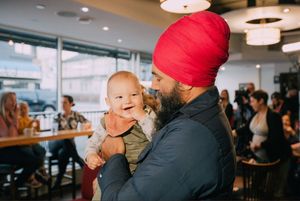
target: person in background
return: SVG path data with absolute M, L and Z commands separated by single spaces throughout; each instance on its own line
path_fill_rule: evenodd
M 211 199 L 222 200 L 231 196 L 235 174 L 235 154 L 231 136 L 231 128 L 224 112 L 219 104 L 219 91 L 214 85 L 219 67 L 227 61 L 230 33 L 229 28 L 225 20 L 216 14 L 208 11 L 202 11 L 183 17 L 170 26 L 160 37 L 157 43 L 153 55 L 152 78 L 152 89 L 157 90 L 161 106 L 158 111 L 155 126 L 157 131 L 153 136 L 152 142 L 148 145 L 140 155 L 137 161 L 138 165 L 133 175 L 131 174 L 125 154 L 125 145 L 121 137 L 113 137 L 107 136 L 102 145 L 101 153 L 106 161 L 97 178 L 102 191 L 102 200 L 152 200 L 200 200 Z
M 32 119 L 29 115 L 29 107 L 27 103 L 26 102 L 23 102 L 19 103 L 19 115 L 18 119 L 19 125 L 18 129 L 19 135 L 23 135 L 24 133 L 24 129 L 32 129 L 31 131 L 33 135 L 40 131 L 40 124 L 39 120 L 35 119 Z M 48 175 L 44 166 L 44 162 L 46 153 L 46 149 L 39 144 L 33 144 L 28 146 L 32 148 L 33 153 L 37 156 L 42 163 L 41 163 L 39 168 L 35 175 L 33 174 L 30 179 L 32 180 L 36 178 L 41 182 L 46 184 L 49 179 L 49 175 Z
M 65 175 L 67 165 L 70 157 L 82 167 L 84 166 L 84 161 L 79 155 L 76 149 L 74 138 L 70 139 L 61 140 L 53 141 L 49 141 L 49 150 L 54 156 L 58 158 L 59 164 L 59 172 L 56 178 L 55 185 L 54 183 L 53 189 L 57 189 L 61 184 L 64 173 Z M 59 113 L 55 118 L 54 121 L 58 126 L 58 130 L 64 130 L 77 129 L 78 123 L 82 123 L 84 128 L 85 129 L 89 129 L 91 126 L 89 122 L 83 115 L 78 112 L 72 110 L 72 108 L 75 104 L 73 99 L 74 98 L 68 95 L 64 95 L 62 101 L 63 113 Z
M 27 103 L 26 102 L 23 102 L 19 103 L 19 111 L 20 109 L 18 120 L 19 123 L 18 132 L 20 135 L 24 134 L 24 129 L 27 128 L 31 128 L 33 129 L 33 133 L 41 131 L 40 130 L 40 124 L 39 120 L 35 119 L 32 119 L 29 115 L 29 107 Z
M 286 114 L 289 114 L 290 116 L 290 112 L 287 107 L 282 97 L 279 92 L 275 92 L 271 95 L 271 99 L 272 103 L 271 109 L 273 109 L 273 111 L 278 113 L 282 116 Z
M 290 144 L 293 144 L 299 141 L 297 136 L 296 133 L 296 132 L 293 128 L 291 124 L 290 116 L 286 114 L 282 116 L 282 120 L 284 133 L 285 138 L 287 139 Z
M 154 120 L 156 116 L 153 110 L 148 105 L 144 105 L 142 88 L 137 77 L 133 73 L 125 71 L 120 71 L 114 74 L 108 79 L 107 96 L 106 101 L 110 108 L 108 112 L 101 118 L 101 122 L 90 139 L 88 141 L 85 157 L 87 165 L 92 169 L 104 164 L 104 160 L 98 155 L 101 150 L 101 146 L 107 135 L 114 137 L 121 136 L 126 144 L 126 157 L 129 163 L 130 172 L 134 174 L 137 164 L 138 156 L 146 146 L 152 139 L 152 135 L 154 130 Z M 98 187 L 93 200 L 100 200 L 100 195 L 97 193 L 101 190 Z
M 286 106 L 290 112 L 291 123 L 296 130 L 298 131 L 299 129 L 299 101 L 298 92 L 297 88 L 292 88 L 288 90 L 286 99 L 285 100 Z
M 23 169 L 21 173 L 17 175 L 16 186 L 22 186 L 29 181 L 29 185 L 34 188 L 40 187 L 42 184 L 33 178 L 31 180 L 30 178 L 40 166 L 42 162 L 34 153 L 30 146 L 14 146 L 10 147 L 0 148 L 0 164 L 10 164 Z M 18 112 L 16 98 L 16 94 L 13 92 L 4 92 L 0 97 L 0 137 L 14 137 L 18 136 Z
M 227 89 L 223 89 L 225 90 L 222 90 L 220 96 L 221 104 L 224 110 L 228 120 L 229 120 L 231 127 L 232 129 L 234 125 L 234 120 L 233 109 L 232 105 L 229 100 L 229 94 Z
M 248 92 L 249 98 L 251 95 L 255 90 L 255 86 L 253 82 L 249 82 L 248 84 L 247 82 L 246 89 L 247 94 Z
M 280 115 L 272 111 L 267 105 L 268 95 L 264 90 L 258 90 L 253 92 L 250 98 L 250 103 L 253 109 L 256 113 L 245 126 L 233 131 L 233 135 L 238 137 L 242 135 L 252 136 L 250 143 L 250 148 L 254 155 L 253 155 L 256 162 L 261 163 L 273 162 L 280 159 L 280 167 L 278 168 L 277 177 L 278 183 L 273 185 L 276 189 L 274 197 L 282 197 L 284 192 L 285 187 L 288 174 L 289 167 L 291 154 L 291 150 L 289 145 L 287 141 L 284 136 L 282 121 Z

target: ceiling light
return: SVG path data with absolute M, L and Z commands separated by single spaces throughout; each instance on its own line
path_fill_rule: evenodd
M 288 53 L 293 52 L 300 51 L 300 42 L 296 42 L 294 43 L 286 44 L 282 46 L 282 50 L 284 53 Z
M 256 67 L 258 69 L 261 67 L 260 64 L 257 64 Z
M 117 39 L 118 43 L 122 43 L 122 39 L 118 39 L 118 41 Z
M 88 12 L 89 10 L 89 8 L 87 7 L 82 7 L 81 10 L 83 12 Z
M 248 31 L 248 29 L 246 29 L 245 28 L 244 33 L 247 33 Z
M 290 9 L 288 8 L 286 8 L 282 10 L 284 11 L 282 12 L 286 13 L 290 12 Z
M 103 29 L 101 30 L 108 31 L 109 29 L 109 27 L 105 26 L 101 28 Z
M 276 28 L 266 27 L 260 27 L 262 28 L 250 29 L 246 34 L 246 43 L 249 45 L 260 46 L 265 45 L 269 45 L 278 43 L 280 40 L 280 29 Z
M 8 42 L 9 47 L 10 46 L 13 46 L 14 45 L 14 41 L 10 39 Z
M 41 10 L 45 9 L 46 6 L 42 4 L 38 4 L 37 3 L 36 8 Z
M 210 7 L 211 3 L 210 4 L 210 0 L 160 0 L 161 4 L 160 7 L 164 10 L 168 12 L 177 13 L 193 13 L 198 11 L 205 10 Z
M 224 66 L 220 68 L 222 71 L 225 71 L 226 69 Z

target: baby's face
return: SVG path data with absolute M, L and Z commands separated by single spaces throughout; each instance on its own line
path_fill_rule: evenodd
M 142 92 L 140 84 L 135 79 L 131 78 L 124 78 L 121 77 L 113 79 L 109 84 L 108 89 L 108 97 L 106 100 L 108 105 L 109 105 L 113 112 L 120 116 L 124 118 L 133 118 L 131 112 L 135 110 L 133 109 L 139 108 L 143 108 L 143 103 Z

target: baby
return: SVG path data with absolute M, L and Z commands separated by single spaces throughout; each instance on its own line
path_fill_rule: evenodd
M 102 143 L 107 135 L 114 137 L 119 136 L 123 137 L 125 145 L 126 151 L 125 155 L 128 160 L 130 170 L 133 173 L 137 165 L 137 159 L 139 155 L 148 143 L 151 141 L 154 128 L 154 120 L 156 116 L 152 109 L 148 106 L 144 105 L 143 100 L 142 89 L 138 79 L 134 74 L 126 71 L 119 71 L 110 77 L 107 84 L 107 95 L 106 102 L 110 108 L 108 112 L 101 118 L 101 122 L 90 139 L 88 141 L 85 154 L 85 160 L 90 169 L 94 169 L 104 164 L 104 160 L 99 155 Z M 93 198 L 100 200 L 99 194 L 98 197 Z

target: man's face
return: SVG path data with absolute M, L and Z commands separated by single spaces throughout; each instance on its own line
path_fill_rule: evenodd
M 271 101 L 272 101 L 272 105 L 277 106 L 279 105 L 279 101 L 275 98 L 272 98 Z
M 160 94 L 163 96 L 166 96 L 170 94 L 174 88 L 176 84 L 176 81 L 167 75 L 162 72 L 153 64 L 152 67 L 152 73 L 153 75 L 152 80 L 152 84 L 151 88 L 155 90 Z
M 160 101 L 161 105 L 161 106 L 157 114 L 157 118 L 155 124 L 156 130 L 160 130 L 169 120 L 173 114 L 177 111 L 183 106 L 184 106 L 184 102 L 181 97 L 181 94 L 178 88 L 179 84 L 176 81 L 160 71 L 153 65 L 152 71 L 153 75 L 152 82 L 152 88 L 156 90 L 157 90 L 158 94 L 157 95 Z

